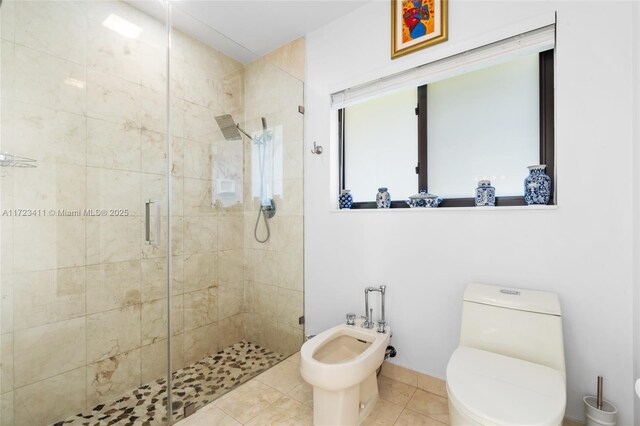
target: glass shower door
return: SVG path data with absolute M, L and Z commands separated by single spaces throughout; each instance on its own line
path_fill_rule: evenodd
M 166 24 L 120 1 L 81 2 L 3 1 L 1 7 L 1 117 L 0 162 L 1 208 L 0 236 L 1 242 L 1 372 L 1 425 L 44 425 L 59 422 L 149 420 L 153 425 L 166 423 L 167 285 L 167 250 L 166 107 Z

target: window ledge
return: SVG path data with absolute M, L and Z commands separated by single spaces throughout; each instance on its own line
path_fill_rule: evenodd
M 516 210 L 521 211 L 526 210 L 530 211 L 535 210 L 558 210 L 558 205 L 531 205 L 529 206 L 509 206 L 487 207 L 450 207 L 428 208 L 407 208 L 371 209 L 362 208 L 356 209 L 334 209 L 330 211 L 333 213 L 361 213 L 404 212 L 434 212 L 438 211 L 442 212 L 453 211 L 481 211 L 485 212 L 506 211 L 511 211 Z

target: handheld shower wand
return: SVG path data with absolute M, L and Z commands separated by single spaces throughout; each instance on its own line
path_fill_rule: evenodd
M 231 115 L 215 116 L 216 121 L 226 140 L 242 140 L 241 133 L 251 140 L 257 147 L 257 157 L 260 174 L 260 207 L 254 230 L 254 236 L 256 240 L 261 243 L 266 243 L 270 237 L 270 229 L 268 220 L 274 217 L 276 213 L 276 207 L 272 198 L 267 198 L 266 193 L 265 170 L 266 143 L 272 139 L 272 134 L 268 131 L 266 117 L 261 117 L 261 121 L 263 130 L 261 136 L 255 139 L 240 127 L 233 119 Z M 264 218 L 267 235 L 263 240 L 258 237 L 258 227 L 261 215 Z

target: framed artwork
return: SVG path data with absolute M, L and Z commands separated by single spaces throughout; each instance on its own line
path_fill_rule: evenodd
M 396 58 L 447 40 L 447 0 L 391 0 L 391 18 L 392 22 L 391 49 L 391 59 Z

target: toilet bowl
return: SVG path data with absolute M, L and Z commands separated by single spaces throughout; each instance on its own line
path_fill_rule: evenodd
M 374 329 L 361 328 L 362 321 L 356 321 L 355 325 L 342 324 L 327 330 L 307 341 L 301 348 L 301 375 L 313 388 L 314 414 L 314 425 L 348 426 L 360 424 L 373 409 L 378 399 L 378 390 L 376 376 L 376 371 L 383 363 L 391 332 L 379 333 Z
M 561 313 L 558 297 L 554 293 L 500 287 L 481 284 L 469 284 L 464 295 L 460 345 L 451 356 L 447 368 L 447 391 L 449 403 L 450 424 L 454 426 L 471 425 L 521 425 L 558 426 L 562 424 L 566 403 L 566 382 Z

